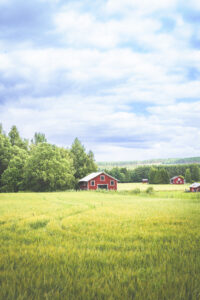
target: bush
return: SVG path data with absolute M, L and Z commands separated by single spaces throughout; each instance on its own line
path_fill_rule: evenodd
M 146 193 L 149 194 L 153 194 L 154 192 L 154 191 L 153 187 L 149 187 L 146 189 Z

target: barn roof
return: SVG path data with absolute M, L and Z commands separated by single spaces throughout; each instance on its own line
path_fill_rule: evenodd
M 196 183 L 191 184 L 190 187 L 191 188 L 195 188 L 200 187 L 200 183 L 194 182 Z
M 171 180 L 181 177 L 179 176 L 175 176 L 170 179 Z
M 95 178 L 100 175 L 103 174 L 104 174 L 110 177 L 111 178 L 113 178 L 115 180 L 120 181 L 110 175 L 102 171 L 100 172 L 94 172 L 86 176 L 79 180 L 79 182 L 87 182 L 94 178 Z

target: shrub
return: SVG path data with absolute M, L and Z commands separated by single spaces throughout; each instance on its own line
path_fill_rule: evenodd
M 153 194 L 154 192 L 154 191 L 153 187 L 149 187 L 146 189 L 146 193 L 149 194 Z

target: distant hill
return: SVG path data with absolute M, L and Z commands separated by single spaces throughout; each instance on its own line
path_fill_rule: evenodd
M 137 166 L 154 165 L 166 165 L 183 164 L 200 163 L 200 157 L 192 157 L 188 158 L 175 158 L 159 159 L 155 159 L 139 161 L 128 161 L 108 162 L 97 162 L 98 167 L 101 169 L 109 169 L 115 167 L 123 168 L 124 167 L 131 169 L 137 167 Z

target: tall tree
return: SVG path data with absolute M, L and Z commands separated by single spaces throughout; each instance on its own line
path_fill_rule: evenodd
M 192 164 L 191 171 L 191 179 L 194 181 L 198 181 L 200 179 L 200 175 L 199 168 L 195 163 L 193 166 Z
M 12 147 L 9 140 L 4 134 L 0 133 L 0 180 L 3 173 L 7 168 L 10 160 L 12 156 Z
M 16 146 L 13 146 L 12 152 L 15 153 L 10 160 L 7 169 L 3 172 L 1 180 L 2 185 L 2 189 L 1 190 L 5 192 L 18 192 L 18 191 L 23 189 L 24 185 L 24 166 L 26 161 L 28 157 L 28 155 L 27 151 Z
M 11 128 L 11 129 L 8 135 L 9 136 L 11 145 L 14 146 L 14 145 L 26 150 L 27 150 L 28 146 L 28 141 L 26 140 L 22 140 L 19 134 L 19 132 L 16 126 L 14 124 Z
M 43 143 L 47 142 L 47 140 L 45 136 L 45 134 L 39 132 L 38 134 L 37 131 L 34 135 L 34 137 L 31 141 L 33 144 L 38 145 L 39 143 Z
M 191 181 L 191 173 L 189 168 L 187 168 L 185 172 L 185 177 L 186 183 L 191 183 L 192 179 Z
M 149 172 L 149 183 L 152 184 L 156 183 L 156 181 L 157 169 L 152 167 Z
M 97 169 L 97 167 L 94 161 L 94 156 L 92 152 L 89 152 L 89 154 L 87 154 L 84 147 L 81 143 L 78 138 L 75 138 L 75 139 L 71 147 L 71 151 L 70 152 L 73 159 L 74 169 L 75 169 L 75 173 L 74 175 L 76 179 L 79 179 L 85 176 L 89 173 L 91 172 L 95 172 Z
M 169 175 L 166 169 L 163 168 L 159 170 L 159 179 L 161 180 L 159 180 L 161 184 L 169 184 Z

